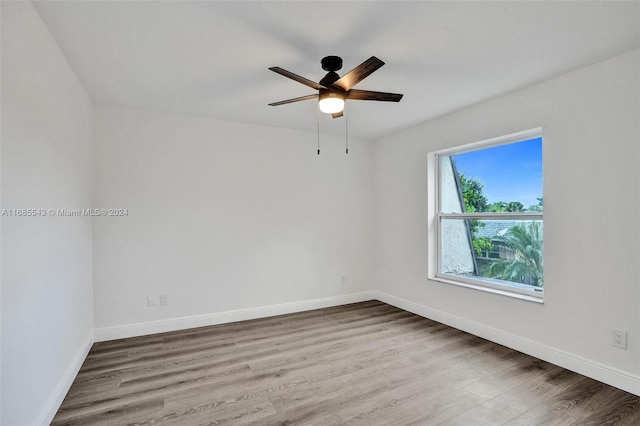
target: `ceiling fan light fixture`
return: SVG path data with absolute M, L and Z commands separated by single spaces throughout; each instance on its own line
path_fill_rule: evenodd
M 344 102 L 344 96 L 340 94 L 335 92 L 328 91 L 319 94 L 319 106 L 320 110 L 324 113 L 332 114 L 342 112 L 344 109 L 345 100 Z
M 321 63 L 324 70 L 329 72 L 317 83 L 279 67 L 269 67 L 270 70 L 318 91 L 318 93 L 285 100 L 268 104 L 272 107 L 312 99 L 318 99 L 318 109 L 324 113 L 331 114 L 333 118 L 342 118 L 346 99 L 357 100 L 399 102 L 403 96 L 402 94 L 353 89 L 358 83 L 385 64 L 374 55 L 341 77 L 335 72 L 342 68 L 342 59 L 337 56 L 327 56 L 322 59 Z

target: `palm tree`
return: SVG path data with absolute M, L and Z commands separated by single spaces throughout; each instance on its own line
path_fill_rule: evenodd
M 527 225 L 517 225 L 512 227 L 506 232 L 504 236 L 496 238 L 500 244 L 509 250 L 512 254 L 512 258 L 497 260 L 490 265 L 489 272 L 492 277 L 500 279 L 542 287 L 544 283 L 543 278 L 543 241 L 541 223 L 534 221 Z

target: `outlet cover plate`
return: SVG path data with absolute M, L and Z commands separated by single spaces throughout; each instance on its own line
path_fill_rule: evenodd
M 612 330 L 612 345 L 619 348 L 626 349 L 627 345 L 627 333 L 619 330 Z
M 159 297 L 160 302 L 160 306 L 168 306 L 169 304 L 168 295 L 164 294 L 161 294 Z

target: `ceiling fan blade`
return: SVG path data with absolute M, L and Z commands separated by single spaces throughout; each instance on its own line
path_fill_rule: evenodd
M 372 73 L 384 65 L 384 62 L 374 56 L 371 57 L 346 74 L 333 83 L 333 85 L 345 91 L 349 90 Z
M 317 94 L 311 94 L 313 95 L 308 95 L 290 99 L 272 103 L 268 104 L 271 106 L 276 106 L 307 100 L 319 98 Z
M 319 84 L 313 81 L 300 76 L 289 71 L 283 69 L 279 67 L 270 67 L 269 70 L 273 71 L 279 74 L 294 80 L 307 86 L 313 88 L 317 90 L 323 89 L 327 89 L 326 87 Z
M 381 101 L 398 102 L 402 99 L 403 95 L 401 94 L 382 92 L 355 89 L 351 89 L 347 94 L 346 98 L 354 100 L 366 100 Z
M 339 111 L 341 112 L 333 113 L 331 115 L 333 119 L 338 118 L 343 116 L 343 111 Z

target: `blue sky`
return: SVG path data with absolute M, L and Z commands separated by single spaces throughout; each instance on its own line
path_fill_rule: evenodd
M 458 172 L 469 178 L 478 178 L 485 186 L 483 192 L 490 203 L 498 201 L 519 201 L 526 207 L 537 204 L 537 197 L 542 197 L 542 137 L 517 143 L 504 145 L 472 152 L 455 155 Z

